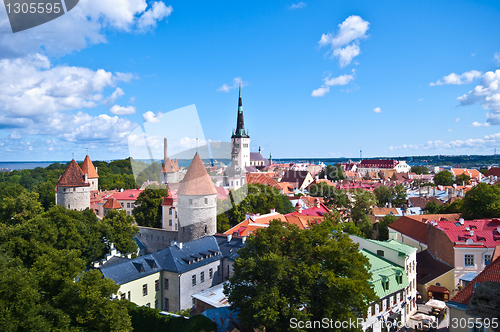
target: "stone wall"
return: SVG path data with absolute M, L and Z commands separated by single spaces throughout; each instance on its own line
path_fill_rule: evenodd
M 172 241 L 178 241 L 178 236 L 176 231 L 169 231 L 171 230 L 152 228 L 139 226 L 139 232 L 136 236 L 146 247 L 146 252 L 147 254 L 156 252 L 164 249 L 170 246 Z
M 180 242 L 186 242 L 200 238 L 207 235 L 215 235 L 217 223 L 216 218 L 217 208 L 216 195 L 199 196 L 195 195 L 190 196 L 186 195 L 179 195 L 177 199 L 178 218 L 179 226 L 178 233 Z
M 90 208 L 90 187 L 57 187 L 56 196 L 56 204 L 66 207 L 67 209 L 80 210 L 85 210 L 86 208 Z

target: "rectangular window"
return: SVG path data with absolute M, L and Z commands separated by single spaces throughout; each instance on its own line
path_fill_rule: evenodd
M 127 208 L 130 208 L 130 203 L 127 203 Z
M 124 207 L 124 203 L 120 203 L 122 207 Z
M 208 204 L 208 198 L 204 198 L 204 203 L 207 204 Z
M 384 257 L 384 251 L 382 250 L 377 250 L 377 256 Z
M 474 255 L 470 254 L 466 254 L 465 257 L 465 266 L 472 266 L 476 265 L 474 263 Z
M 126 297 L 126 294 L 122 293 L 124 294 L 121 294 L 121 298 L 123 301 Z
M 484 265 L 487 266 L 491 263 L 492 259 L 492 255 L 490 254 L 485 254 L 484 259 Z
M 157 280 L 155 280 L 155 291 L 158 291 L 159 289 L 159 279 Z
M 217 274 L 220 275 L 221 273 L 220 268 L 220 264 L 217 268 Z
M 196 284 L 196 275 L 193 275 L 192 278 L 192 286 L 195 286 Z
M 158 301 L 156 298 L 155 303 L 155 309 L 158 309 Z
M 169 215 L 172 215 L 172 209 L 170 207 L 169 211 Z
M 128 291 L 128 299 L 130 302 L 131 298 L 131 293 L 132 292 Z
M 195 306 L 196 304 L 196 299 L 194 298 L 192 298 L 192 305 Z
M 170 299 L 166 298 L 164 300 L 164 311 L 169 311 L 169 300 Z
M 166 278 L 164 280 L 164 289 L 168 290 L 169 288 L 169 280 L 170 279 Z
M 210 268 L 209 271 L 209 278 L 212 279 L 213 277 L 213 268 Z
M 200 282 L 203 283 L 205 278 L 204 273 L 205 272 L 201 272 L 200 277 Z
M 189 204 L 192 205 L 193 204 L 193 200 L 191 199 L 189 199 Z
M 148 294 L 147 285 L 148 284 L 144 284 L 143 287 L 143 296 L 146 296 Z

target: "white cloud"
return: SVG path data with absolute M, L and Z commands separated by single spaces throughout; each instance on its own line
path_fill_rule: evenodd
M 460 118 L 457 118 L 456 117 L 455 122 L 459 122 L 460 120 Z
M 120 82 L 128 82 L 134 77 L 130 74 L 113 73 L 100 69 L 95 71 L 87 68 L 64 66 L 53 66 L 46 56 L 38 54 L 22 58 L 0 60 L 0 127 L 27 127 L 36 120 L 56 112 L 95 107 L 103 100 L 102 94 L 105 88 L 116 86 Z
M 498 52 L 494 54 L 494 58 L 496 65 L 499 65 L 500 67 L 500 52 Z
M 377 113 L 381 113 L 382 112 L 380 107 L 376 107 L 376 108 L 372 110 L 373 112 Z
M 471 125 L 471 127 L 488 127 L 491 125 L 487 122 L 483 123 L 476 122 L 473 122 Z
M 231 85 L 224 84 L 215 91 L 227 92 L 226 93 L 233 89 L 237 88 L 241 82 L 241 86 L 243 87 L 249 84 L 241 79 L 241 77 L 235 77 L 233 80 L 233 84 Z
M 449 132 L 450 132 L 454 131 L 451 129 L 446 130 Z
M 328 87 L 322 87 L 312 91 L 311 96 L 314 97 L 322 97 L 330 91 L 330 88 Z
M 340 67 L 346 66 L 352 62 L 353 58 L 361 54 L 359 44 L 361 39 L 365 39 L 369 36 L 365 33 L 368 31 L 370 23 L 362 19 L 360 16 L 352 15 L 346 19 L 343 23 L 339 24 L 339 31 L 335 35 L 332 33 L 322 34 L 319 44 L 320 47 L 329 45 L 332 49 L 326 54 L 330 54 L 331 58 L 338 57 Z
M 306 3 L 302 2 L 300 2 L 296 4 L 293 4 L 288 8 L 293 9 L 300 9 L 306 7 Z
M 418 100 L 419 102 L 424 100 L 424 98 L 421 98 Z
M 15 132 L 10 135 L 9 136 L 10 139 L 20 139 L 21 137 L 21 135 L 19 133 Z
M 136 99 L 136 96 L 133 96 L 129 98 L 129 103 L 131 104 L 135 103 Z
M 128 115 L 133 114 L 136 112 L 136 108 L 133 106 L 128 106 L 126 107 L 117 105 L 113 105 L 110 110 L 111 113 L 115 115 Z
M 103 103 L 108 104 L 112 104 L 119 98 L 125 94 L 123 90 L 121 88 L 117 87 L 115 91 L 112 94 L 112 95 L 105 99 Z
M 162 112 L 157 112 L 159 113 L 155 115 L 155 113 L 151 111 L 148 111 L 142 115 L 144 121 L 147 122 L 152 122 L 157 123 L 161 122 L 161 118 L 163 114 Z
M 487 135 L 481 138 L 474 139 L 460 140 L 456 140 L 448 142 L 443 141 L 439 140 L 431 141 L 421 144 L 406 144 L 399 146 L 390 146 L 389 149 L 391 151 L 414 150 L 437 150 L 435 149 L 448 150 L 461 151 L 464 149 L 478 150 L 491 148 L 492 147 L 497 147 L 500 143 L 500 133 L 495 133 L 497 134 Z
M 478 71 L 474 70 L 471 71 L 467 72 L 466 72 L 460 75 L 458 75 L 454 73 L 452 73 L 446 76 L 434 83 L 432 82 L 429 84 L 430 86 L 441 85 L 451 84 L 458 85 L 471 83 L 474 79 L 482 77 L 482 73 Z
M 137 25 L 140 30 L 147 30 L 156 27 L 158 21 L 160 21 L 164 18 L 170 16 L 173 10 L 174 9 L 170 6 L 167 7 L 163 2 L 159 1 L 160 2 L 153 2 L 151 8 L 142 14 L 138 21 Z
M 355 70 L 353 69 L 351 74 L 345 74 L 337 77 L 331 78 L 330 74 L 325 78 L 323 79 L 324 83 L 321 87 L 313 91 L 311 94 L 312 97 L 321 97 L 330 92 L 330 86 L 342 85 L 346 85 L 353 80 L 354 80 Z
M 104 31 L 109 29 L 128 32 L 143 32 L 153 27 L 160 21 L 171 14 L 173 7 L 167 6 L 162 2 L 153 2 L 149 10 L 146 0 L 87 0 L 80 1 L 76 7 L 66 14 L 54 20 L 33 28 L 26 32 L 12 34 L 6 11 L 0 11 L 0 31 L 10 32 L 0 34 L 0 58 L 23 57 L 27 55 L 42 52 L 47 55 L 64 55 L 76 50 L 81 50 L 89 45 L 107 42 Z
M 457 98 L 461 106 L 465 106 L 477 103 L 481 104 L 483 108 L 489 110 L 486 116 L 487 118 L 487 122 L 492 125 L 500 125 L 500 68 L 494 72 L 492 71 L 486 72 L 483 76 L 480 84 L 463 96 Z

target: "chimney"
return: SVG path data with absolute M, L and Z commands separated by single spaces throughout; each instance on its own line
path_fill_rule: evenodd
M 232 234 L 227 234 L 227 242 L 229 243 L 232 239 Z
M 100 265 L 99 261 L 94 261 L 93 263 L 93 267 L 96 268 L 98 268 Z
M 419 189 L 419 196 L 422 197 L 423 197 L 423 194 L 421 186 Z
M 275 213 L 276 211 L 273 207 L 271 210 L 270 208 L 270 213 Z
M 433 188 L 433 195 L 436 196 L 437 194 L 437 189 L 435 185 Z
M 470 236 L 473 236 L 474 235 L 474 231 L 472 230 L 470 230 Z
M 166 163 L 166 161 L 168 157 L 167 144 L 167 138 L 164 138 L 164 166 Z
M 183 249 L 183 243 L 181 242 L 177 242 L 176 245 L 179 249 Z
M 127 253 L 126 256 L 129 260 L 130 259 L 132 258 L 132 254 L 131 253 Z
M 246 241 L 246 236 L 243 236 L 242 239 L 242 243 L 245 243 Z
M 117 252 L 117 249 L 116 248 L 112 248 L 111 250 L 110 248 L 110 255 L 111 257 L 116 256 Z
M 97 167 L 95 167 L 96 173 L 99 173 L 96 171 L 98 171 Z
M 84 180 L 87 184 L 88 180 L 88 175 L 86 172 L 84 175 Z
M 463 227 L 464 223 L 464 219 L 463 218 L 459 218 L 459 222 Z
M 114 243 L 111 242 L 110 245 L 110 249 L 113 249 L 114 247 Z

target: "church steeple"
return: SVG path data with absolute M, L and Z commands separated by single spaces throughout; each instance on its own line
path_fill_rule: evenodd
M 232 136 L 232 138 L 249 138 L 249 136 L 246 132 L 244 128 L 244 124 L 243 109 L 242 105 L 241 88 L 241 83 L 240 81 L 239 88 L 239 94 L 238 109 L 237 122 L 237 126 L 235 131 Z

